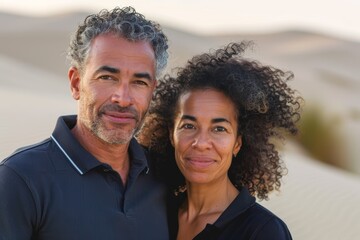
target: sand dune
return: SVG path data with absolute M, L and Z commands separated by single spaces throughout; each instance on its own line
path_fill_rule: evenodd
M 2 77 L 0 83 L 0 96 L 1 100 L 0 109 L 0 130 L 1 134 L 0 141 L 0 158 L 3 159 L 17 148 L 22 146 L 31 144 L 46 138 L 50 136 L 57 118 L 61 114 L 71 114 L 76 112 L 76 102 L 71 97 L 67 80 L 49 72 L 21 63 L 0 55 L 0 72 L 5 72 L 10 73 L 6 78 Z
M 307 156 L 290 143 L 282 154 L 285 162 L 288 168 L 289 174 L 285 177 L 281 192 L 272 194 L 269 201 L 262 201 L 261 204 L 267 207 L 283 218 L 288 225 L 292 233 L 294 239 L 314 240 L 323 239 L 343 240 L 344 239 L 358 239 L 360 235 L 360 209 L 358 206 L 360 199 L 360 177 L 338 169 L 315 161 Z
M 336 115 L 340 120 L 336 126 L 343 134 L 341 141 L 349 155 L 345 161 L 359 176 L 317 162 L 304 154 L 296 145 L 289 143 L 282 154 L 290 172 L 285 178 L 280 195 L 274 194 L 269 202 L 261 202 L 286 220 L 296 240 L 320 240 L 357 239 L 360 234 L 360 209 L 358 205 L 360 201 L 360 145 L 360 43 L 347 41 L 304 31 L 291 31 L 269 34 L 249 35 L 243 34 L 228 36 L 201 36 L 170 28 L 164 28 L 169 38 L 171 56 L 168 71 L 173 67 L 182 65 L 192 56 L 224 45 L 232 41 L 255 40 L 254 52 L 249 51 L 245 56 L 294 72 L 296 77 L 290 84 L 300 91 L 307 101 L 306 106 L 317 105 L 330 117 Z M 67 64 L 65 60 L 65 53 L 70 35 L 77 23 L 83 19 L 85 13 L 64 14 L 52 17 L 36 18 L 0 13 L 0 70 L 3 74 L 0 80 L 0 133 L 0 159 L 4 158 L 17 148 L 39 141 L 49 136 L 59 115 L 76 113 L 76 104 L 70 94 L 67 78 Z

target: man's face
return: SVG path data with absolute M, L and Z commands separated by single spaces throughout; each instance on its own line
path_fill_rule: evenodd
M 155 57 L 154 52 L 150 44 L 144 41 L 134 42 L 127 41 L 126 39 L 109 34 L 97 36 L 92 42 L 90 51 L 83 70 L 80 74 L 78 69 L 69 70 L 69 75 L 73 97 L 79 101 L 78 112 L 78 123 L 79 127 L 91 133 L 107 143 L 114 144 L 123 144 L 128 143 L 133 136 L 135 132 L 140 126 L 149 105 L 153 91 L 156 85 L 155 72 Z

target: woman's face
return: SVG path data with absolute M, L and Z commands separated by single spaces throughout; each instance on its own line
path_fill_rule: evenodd
M 171 132 L 171 141 L 175 149 L 175 154 L 176 162 L 180 170 L 188 182 L 201 184 L 206 183 L 213 183 L 227 178 L 227 173 L 231 163 L 233 154 L 237 154 L 241 146 L 241 137 L 237 135 L 237 124 L 236 111 L 234 105 L 231 100 L 222 93 L 218 91 L 210 89 L 204 90 L 195 90 L 184 94 L 180 97 L 174 122 L 174 128 Z

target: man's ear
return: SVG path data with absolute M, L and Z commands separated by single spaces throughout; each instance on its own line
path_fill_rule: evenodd
M 68 76 L 70 83 L 70 87 L 72 94 L 72 95 L 75 100 L 79 100 L 80 98 L 80 79 L 80 74 L 79 70 L 75 67 L 70 67 L 69 71 L 68 72 Z
M 154 84 L 153 82 L 152 89 L 154 95 L 154 92 L 157 86 L 158 82 L 158 80 L 156 79 L 154 79 Z
M 154 89 L 156 88 L 158 84 L 158 80 L 156 79 L 155 78 Z

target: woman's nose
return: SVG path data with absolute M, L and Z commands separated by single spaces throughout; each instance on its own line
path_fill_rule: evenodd
M 192 147 L 200 149 L 207 149 L 211 147 L 211 141 L 210 136 L 206 133 L 203 132 L 196 135 L 192 144 Z

